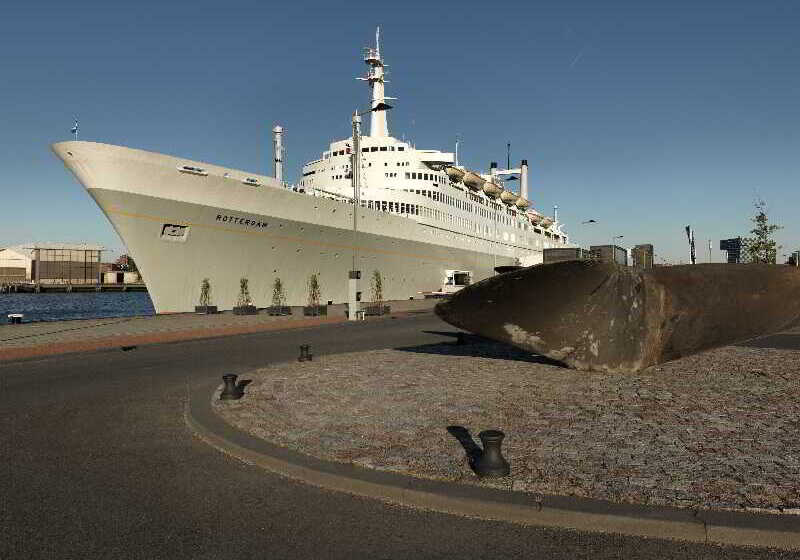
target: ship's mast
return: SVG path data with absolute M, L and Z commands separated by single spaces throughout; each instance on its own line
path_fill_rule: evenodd
M 371 89 L 372 97 L 372 107 L 373 111 L 371 115 L 370 128 L 370 136 L 375 137 L 388 137 L 388 131 L 387 116 L 385 110 L 376 109 L 378 105 L 385 102 L 385 84 L 384 73 L 385 66 L 381 58 L 380 51 L 380 27 L 376 28 L 376 44 L 375 48 L 367 48 L 364 60 L 369 67 L 367 77 L 357 78 L 368 82 Z

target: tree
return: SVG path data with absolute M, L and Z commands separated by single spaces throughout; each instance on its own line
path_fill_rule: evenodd
M 371 282 L 372 301 L 378 304 L 381 304 L 383 300 L 383 282 L 381 274 L 378 270 L 374 270 Z
M 237 301 L 237 306 L 240 307 L 250 306 L 253 302 L 249 293 L 248 280 L 246 277 L 240 278 L 240 292 Z
M 766 202 L 759 199 L 754 204 L 756 212 L 752 219 L 755 226 L 750 232 L 754 237 L 743 238 L 742 243 L 743 262 L 775 264 L 777 257 L 777 251 L 780 247 L 772 237 L 775 231 L 782 229 L 782 227 L 774 224 L 770 224 L 767 214 Z
M 319 307 L 320 303 L 321 295 L 321 290 L 317 274 L 312 274 L 309 279 L 308 284 L 308 306 L 313 308 Z
M 211 287 L 210 282 L 208 278 L 204 278 L 201 283 L 200 302 L 200 306 L 209 306 L 211 301 Z
M 789 256 L 787 261 L 786 264 L 792 266 L 798 266 L 797 258 L 800 253 L 800 251 L 796 251 Z
M 285 305 L 285 295 L 283 286 L 282 282 L 280 278 L 276 278 L 273 285 L 272 302 L 272 307 L 281 307 Z

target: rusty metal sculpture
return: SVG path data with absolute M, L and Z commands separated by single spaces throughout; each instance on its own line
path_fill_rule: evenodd
M 577 369 L 615 372 L 633 371 L 712 348 L 731 344 L 780 331 L 800 322 L 800 270 L 794 267 L 773 265 L 708 264 L 664 267 L 641 270 L 593 261 L 569 261 L 530 267 L 492 277 L 463 289 L 435 308 L 438 317 L 457 327 L 543 355 Z

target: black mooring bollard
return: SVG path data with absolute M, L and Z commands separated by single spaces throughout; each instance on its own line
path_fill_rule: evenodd
M 474 463 L 474 470 L 479 477 L 493 478 L 500 477 L 504 477 L 510 475 L 510 466 L 507 460 L 503 456 L 501 452 L 501 446 L 505 435 L 502 431 L 496 430 L 488 430 L 478 433 L 483 445 L 483 450 L 480 456 Z
M 309 361 L 313 361 L 313 356 L 310 352 L 310 345 L 306 344 L 307 345 L 300 345 L 300 354 L 298 358 L 299 362 Z
M 243 394 L 237 386 L 236 381 L 238 376 L 234 374 L 226 374 L 222 376 L 225 385 L 220 395 L 220 400 L 233 400 L 240 399 Z

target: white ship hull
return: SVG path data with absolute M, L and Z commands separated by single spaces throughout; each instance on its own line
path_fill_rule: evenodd
M 443 230 L 408 218 L 360 207 L 357 234 L 352 231 L 353 204 L 289 191 L 271 178 L 161 154 L 90 142 L 61 142 L 52 148 L 81 182 L 107 216 L 137 264 L 150 293 L 157 313 L 193 311 L 199 300 L 201 280 L 208 278 L 212 287 L 211 304 L 227 310 L 236 305 L 240 278 L 247 277 L 255 306 L 270 306 L 273 281 L 280 277 L 285 288 L 288 305 L 307 305 L 307 283 L 311 274 L 319 274 L 323 301 L 347 302 L 348 273 L 353 267 L 353 251 L 358 253 L 357 269 L 363 271 L 360 286 L 365 302 L 370 299 L 369 278 L 376 269 L 383 277 L 383 299 L 406 299 L 442 289 L 448 270 L 470 271 L 475 282 L 494 274 L 494 266 L 541 262 L 541 251 Z M 205 174 L 185 173 L 177 170 L 186 164 L 203 170 Z M 248 178 L 261 184 L 257 188 L 244 182 Z

